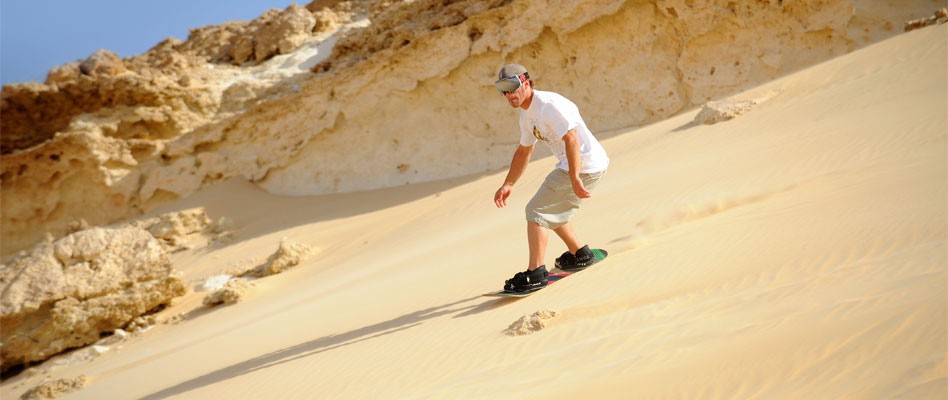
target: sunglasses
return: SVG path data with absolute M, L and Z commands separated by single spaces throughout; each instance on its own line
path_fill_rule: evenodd
M 522 84 L 519 76 L 513 76 L 498 80 L 494 83 L 496 88 L 502 95 L 506 95 L 510 93 L 514 92 L 520 88 Z

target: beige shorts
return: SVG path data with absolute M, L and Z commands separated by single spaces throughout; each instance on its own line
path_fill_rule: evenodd
M 579 207 L 583 200 L 574 194 L 568 172 L 557 168 L 549 174 L 534 196 L 526 206 L 526 219 L 549 229 L 555 229 L 567 223 L 572 215 Z M 580 175 L 586 189 L 591 192 L 602 179 L 606 171 Z

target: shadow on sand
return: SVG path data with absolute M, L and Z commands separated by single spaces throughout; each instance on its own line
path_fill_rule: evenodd
M 482 297 L 476 296 L 451 303 L 421 310 L 400 316 L 393 319 L 336 335 L 326 336 L 276 351 L 220 369 L 143 397 L 142 400 L 154 400 L 168 398 L 244 375 L 347 346 L 403 331 L 413 328 L 428 320 L 453 313 L 464 312 L 454 318 L 472 315 L 493 309 L 508 303 L 490 302 L 475 305 L 461 306 Z

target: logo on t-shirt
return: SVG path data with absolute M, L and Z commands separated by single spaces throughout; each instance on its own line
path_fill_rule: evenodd
M 545 140 L 542 136 L 540 132 L 536 126 L 534 126 L 533 129 L 533 135 L 539 140 L 543 141 Z

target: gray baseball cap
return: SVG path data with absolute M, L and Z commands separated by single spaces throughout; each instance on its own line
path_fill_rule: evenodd
M 518 64 L 507 64 L 501 68 L 498 74 L 498 80 L 502 80 L 507 78 L 519 76 L 527 72 L 526 68 L 522 65 Z

